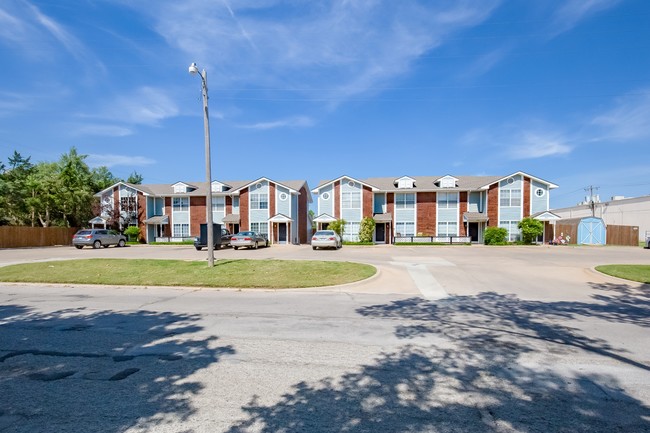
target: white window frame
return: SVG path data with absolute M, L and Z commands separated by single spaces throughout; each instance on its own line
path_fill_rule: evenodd
M 521 231 L 518 227 L 519 221 L 513 220 L 499 220 L 499 227 L 505 228 L 508 232 L 508 242 L 514 242 L 521 240 Z
M 250 193 L 250 208 L 253 210 L 263 210 L 269 208 L 269 202 L 267 193 Z
M 517 188 L 511 189 L 503 189 L 500 191 L 499 202 L 501 207 L 520 207 L 522 202 L 522 190 Z
M 173 197 L 172 200 L 172 211 L 175 212 L 185 212 L 189 211 L 189 197 Z
M 412 236 L 416 236 L 415 229 L 415 222 L 402 221 L 395 223 L 395 230 L 396 236 L 405 237 Z
M 437 233 L 436 231 L 437 236 L 458 236 L 458 223 L 454 221 L 439 221 L 437 224 Z
M 459 194 L 456 192 L 438 192 L 437 197 L 437 204 L 438 208 L 443 209 L 458 209 L 459 203 Z M 449 200 L 451 196 L 452 200 Z
M 341 193 L 341 209 L 361 209 L 361 191 L 345 191 Z
M 212 208 L 213 212 L 225 212 L 225 201 L 226 201 L 224 196 L 213 196 L 212 199 Z
M 269 232 L 268 231 L 268 226 L 269 226 L 267 222 L 251 222 L 250 225 L 250 230 L 258 233 L 268 239 Z
M 416 197 L 415 193 L 395 193 L 395 209 L 415 209 Z
M 360 222 L 346 222 L 343 229 L 343 240 L 351 242 L 358 242 L 359 240 Z
M 174 225 L 173 223 L 173 230 L 172 237 L 177 238 L 186 238 L 190 236 L 190 232 L 189 225 L 188 223 L 183 223 L 179 224 L 175 223 Z

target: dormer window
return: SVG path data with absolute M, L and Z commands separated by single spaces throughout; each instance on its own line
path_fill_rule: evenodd
M 440 188 L 453 188 L 457 187 L 457 183 L 458 179 L 452 176 L 447 175 L 439 179 L 437 183 Z
M 186 193 L 194 191 L 197 188 L 195 187 L 182 182 L 179 182 L 173 185 L 172 185 L 174 194 L 175 193 Z
M 395 183 L 398 189 L 411 189 L 415 187 L 415 180 L 412 178 L 405 176 L 404 177 L 397 179 Z

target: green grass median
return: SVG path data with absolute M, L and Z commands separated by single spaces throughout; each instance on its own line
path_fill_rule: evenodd
M 370 265 L 349 262 L 321 261 L 253 260 L 216 260 L 214 268 L 208 268 L 206 261 L 155 260 L 140 259 L 85 259 L 77 260 L 54 261 L 13 265 L 0 268 L 0 281 L 7 282 L 126 285 L 143 286 L 180 286 L 236 288 L 305 288 L 343 284 L 363 280 L 376 274 L 376 268 Z
M 608 275 L 633 281 L 650 284 L 650 265 L 627 265 L 615 264 L 613 265 L 602 265 L 595 268 L 598 271 Z

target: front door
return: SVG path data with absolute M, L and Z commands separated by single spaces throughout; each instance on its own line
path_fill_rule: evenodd
M 474 222 L 470 222 L 469 224 L 468 222 L 468 233 L 471 238 L 471 242 L 478 242 L 479 230 L 479 228 L 478 223 Z
M 376 225 L 375 238 L 375 242 L 378 243 L 385 243 L 385 229 L 386 225 L 383 223 L 381 223 Z
M 287 224 L 285 223 L 279 223 L 278 228 L 278 242 L 281 244 L 285 244 L 287 241 Z

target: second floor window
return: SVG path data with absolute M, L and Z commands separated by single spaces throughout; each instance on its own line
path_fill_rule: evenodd
M 251 209 L 268 209 L 268 194 L 264 193 L 251 193 L 250 196 L 250 203 Z
M 397 193 L 395 196 L 395 204 L 397 209 L 414 209 L 415 205 L 415 194 L 411 193 Z
M 512 207 L 521 206 L 521 189 L 505 189 L 500 191 L 500 205 L 503 207 Z
M 447 193 L 441 192 L 443 193 L 438 193 L 438 207 L 443 208 L 454 209 L 458 207 L 458 194 L 454 192 L 455 193 Z
M 361 209 L 361 196 L 360 192 L 341 192 L 341 205 L 342 209 Z
M 185 197 L 174 197 L 173 200 L 173 211 L 177 212 L 180 211 L 188 211 L 189 209 L 189 198 Z

